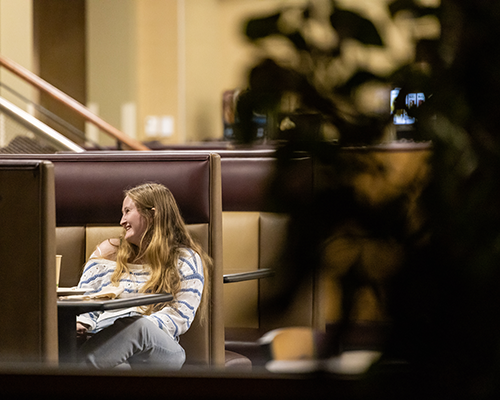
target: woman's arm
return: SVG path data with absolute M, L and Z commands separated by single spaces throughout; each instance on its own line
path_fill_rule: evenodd
M 85 266 L 77 288 L 86 289 L 86 293 L 92 293 L 100 291 L 109 279 L 109 277 L 112 271 L 101 261 L 94 259 L 90 259 Z M 103 312 L 99 311 L 96 311 L 88 313 L 82 314 L 77 317 L 77 322 L 86 326 L 91 330 L 95 328 L 99 315 Z
M 189 328 L 195 317 L 196 312 L 200 304 L 202 294 L 204 285 L 203 266 L 200 256 L 192 250 L 184 250 L 178 262 L 179 272 L 181 276 L 181 285 L 179 293 L 176 295 L 174 300 L 162 309 L 146 317 L 157 324 L 161 328 L 175 338 L 186 332 Z
M 106 259 L 116 261 L 116 255 L 119 244 L 119 238 L 112 238 L 104 241 L 99 244 L 89 258 L 89 259 Z

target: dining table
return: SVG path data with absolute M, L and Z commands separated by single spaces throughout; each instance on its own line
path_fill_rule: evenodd
M 76 323 L 78 315 L 88 312 L 114 310 L 132 307 L 138 307 L 153 304 L 169 302 L 173 299 L 172 294 L 168 293 L 151 294 L 149 293 L 133 293 L 131 294 L 121 294 L 118 298 L 110 299 L 75 299 L 75 296 L 62 296 L 58 297 L 57 305 L 58 315 L 58 331 L 59 359 L 60 363 L 77 363 L 77 346 Z

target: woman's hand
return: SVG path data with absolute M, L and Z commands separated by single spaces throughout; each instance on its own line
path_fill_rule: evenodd
M 77 338 L 80 338 L 85 337 L 89 328 L 89 326 L 88 325 L 77 322 L 76 325 Z

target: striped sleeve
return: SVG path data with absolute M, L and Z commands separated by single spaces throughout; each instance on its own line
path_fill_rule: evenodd
M 203 266 L 202 261 L 199 255 L 190 249 L 185 249 L 179 259 L 178 264 L 179 272 L 181 276 L 181 287 L 176 299 L 159 311 L 152 314 L 147 317 L 157 324 L 160 328 L 176 338 L 187 331 L 191 325 L 194 319 L 201 300 L 204 284 Z
M 105 264 L 99 262 L 99 260 L 94 259 L 90 259 L 84 267 L 84 269 L 77 288 L 86 289 L 86 293 L 96 293 L 109 284 L 109 277 L 112 272 Z M 99 315 L 102 314 L 102 310 L 93 312 L 82 314 L 77 317 L 77 321 L 90 326 L 90 330 L 95 329 Z

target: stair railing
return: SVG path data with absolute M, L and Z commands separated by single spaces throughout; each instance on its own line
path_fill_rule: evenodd
M 65 93 L 58 89 L 35 74 L 7 57 L 0 55 L 0 65 L 38 89 L 47 94 L 71 109 L 86 120 L 94 125 L 120 142 L 124 143 L 133 150 L 149 151 L 150 149 L 140 142 L 130 137 L 102 119 L 92 112 L 86 107 Z

